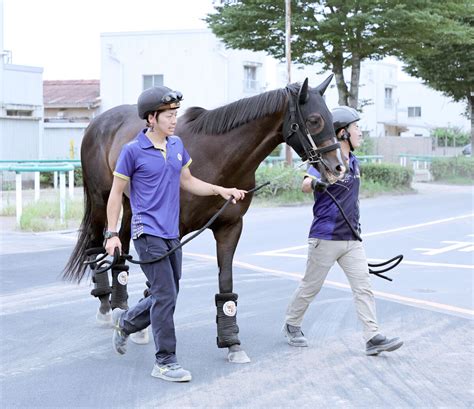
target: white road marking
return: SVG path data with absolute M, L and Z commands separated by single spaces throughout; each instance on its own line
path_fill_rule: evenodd
M 436 255 L 444 253 L 455 250 L 457 250 L 468 247 L 473 248 L 474 248 L 474 247 L 471 242 L 451 241 L 441 241 L 441 243 L 448 243 L 446 244 L 452 243 L 454 243 L 449 246 L 447 246 L 440 248 L 432 249 L 434 248 L 416 248 L 413 250 L 424 251 L 422 255 Z
M 392 300 L 404 304 L 419 306 L 423 308 L 433 308 L 439 310 L 474 316 L 474 310 L 462 308 L 450 305 L 423 300 L 403 296 L 379 291 L 373 291 L 374 294 L 382 298 Z M 234 259 L 234 265 L 249 269 L 255 271 L 268 273 L 284 277 L 288 277 L 294 279 L 301 279 L 304 274 L 298 273 L 266 268 L 243 262 L 238 261 Z M 324 286 L 340 288 L 346 289 L 350 289 L 350 285 L 334 281 L 326 280 Z M 197 253 L 189 253 L 185 252 L 185 256 L 211 260 L 216 260 L 215 256 L 206 255 Z

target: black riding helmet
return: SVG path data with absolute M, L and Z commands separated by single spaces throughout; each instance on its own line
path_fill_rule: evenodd
M 335 108 L 331 111 L 333 118 L 333 125 L 336 133 L 343 128 L 345 128 L 352 123 L 360 120 L 359 113 L 353 108 L 346 106 L 340 106 Z
M 182 93 L 178 91 L 174 91 L 165 86 L 158 86 L 147 89 L 140 94 L 137 104 L 139 118 L 147 120 L 149 112 L 151 113 L 168 109 L 175 109 L 180 107 L 180 102 L 183 98 Z
M 349 131 L 348 133 L 347 128 L 351 123 L 359 121 L 360 119 L 359 113 L 353 108 L 346 106 L 339 106 L 331 111 L 333 119 L 333 124 L 336 134 L 342 129 L 344 130 L 339 138 L 343 141 L 347 141 L 349 145 L 350 151 L 355 151 L 351 141 Z

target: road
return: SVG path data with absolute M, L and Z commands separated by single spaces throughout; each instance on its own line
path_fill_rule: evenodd
M 389 336 L 401 336 L 406 343 L 399 351 L 374 357 L 366 356 L 347 280 L 337 266 L 332 270 L 325 285 L 306 315 L 303 329 L 310 342 L 309 348 L 297 349 L 287 345 L 280 332 L 286 306 L 303 273 L 305 264 L 305 240 L 311 219 L 311 206 L 251 208 L 245 218 L 245 225 L 234 263 L 234 291 L 239 294 L 238 320 L 242 345 L 253 361 L 245 366 L 226 362 L 226 351 L 216 348 L 214 295 L 217 291 L 215 248 L 211 233 L 206 232 L 185 247 L 183 275 L 175 318 L 177 329 L 179 361 L 194 374 L 189 384 L 170 384 L 150 376 L 154 355 L 153 344 L 142 346 L 130 343 L 126 356 L 117 356 L 111 349 L 111 329 L 96 327 L 95 314 L 98 303 L 89 294 L 91 287 L 87 281 L 79 285 L 61 282 L 59 275 L 73 247 L 76 233 L 2 233 L 0 240 L 0 372 L 2 408 L 142 408 L 169 407 L 227 408 L 428 407 L 474 407 L 473 254 L 473 189 L 422 185 L 418 194 L 361 200 L 363 238 L 370 260 L 383 260 L 402 253 L 405 261 L 389 275 L 395 280 L 390 282 L 374 277 L 372 281 L 377 300 L 377 312 L 382 331 Z M 138 300 L 144 287 L 143 274 L 132 266 L 129 287 L 131 305 Z

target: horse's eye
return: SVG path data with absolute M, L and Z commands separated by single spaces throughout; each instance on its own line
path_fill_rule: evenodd
M 318 125 L 320 122 L 320 118 L 318 117 L 309 117 L 308 120 L 310 123 L 310 124 L 314 125 Z

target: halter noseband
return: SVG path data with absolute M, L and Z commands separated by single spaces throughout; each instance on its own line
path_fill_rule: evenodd
M 318 134 L 312 135 L 308 130 L 305 124 L 304 118 L 301 111 L 299 100 L 295 102 L 291 91 L 287 86 L 288 102 L 288 110 L 289 116 L 284 126 L 283 134 L 286 143 L 290 145 L 302 158 L 304 161 L 307 160 L 312 164 L 320 162 L 324 164 L 324 166 L 328 167 L 322 156 L 325 153 L 333 150 L 340 149 L 340 143 L 338 142 L 322 148 L 318 148 L 313 138 L 317 138 Z M 298 139 L 296 140 L 291 138 L 295 133 Z

